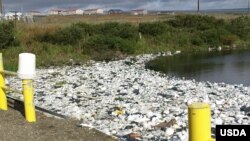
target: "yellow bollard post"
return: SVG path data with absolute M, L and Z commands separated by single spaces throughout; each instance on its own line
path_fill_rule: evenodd
M 36 120 L 35 108 L 33 100 L 34 89 L 33 88 L 33 80 L 29 79 L 26 79 L 22 80 L 24 100 L 25 116 L 27 121 L 30 122 L 35 122 Z
M 188 111 L 189 137 L 189 141 L 211 141 L 215 140 L 211 138 L 211 110 L 209 104 L 203 103 L 194 103 L 188 106 Z
M 5 90 L 2 88 L 0 88 L 0 108 L 1 110 L 5 110 L 6 111 L 8 109 L 7 104 L 7 100 Z M 6 87 L 5 86 L 5 80 L 4 75 L 3 73 L 0 73 L 0 86 Z M 0 72 L 2 72 L 4 70 L 3 67 L 3 62 L 2 53 L 0 53 Z

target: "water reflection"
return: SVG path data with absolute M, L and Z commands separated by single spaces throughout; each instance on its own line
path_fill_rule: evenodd
M 195 54 L 183 54 L 167 57 L 159 57 L 147 63 L 146 66 L 147 68 L 163 72 L 169 75 L 172 75 L 180 77 L 184 77 L 188 79 L 195 79 L 198 81 L 222 82 L 233 84 L 239 84 L 250 85 L 250 74 L 249 76 L 250 68 L 250 51 L 242 50 L 244 51 L 233 51 L 215 52 Z

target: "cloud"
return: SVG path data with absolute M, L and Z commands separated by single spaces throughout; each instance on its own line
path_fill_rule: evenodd
M 90 8 L 102 8 L 106 9 L 113 8 L 119 8 L 127 10 L 140 8 L 152 10 L 195 10 L 197 7 L 197 0 L 2 0 L 6 11 L 11 10 L 20 10 L 24 11 L 35 10 L 45 11 L 52 8 L 81 8 L 85 9 Z M 200 0 L 201 2 L 201 9 L 210 9 L 231 8 L 246 8 L 247 6 L 248 0 Z

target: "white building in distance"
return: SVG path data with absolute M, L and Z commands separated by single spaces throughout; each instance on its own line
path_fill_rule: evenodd
M 63 10 L 62 13 L 62 15 L 83 15 L 84 11 L 81 9 L 66 9 L 68 10 Z
M 81 9 L 63 9 L 65 10 L 61 9 L 53 9 L 48 11 L 48 15 L 83 15 L 84 11 Z
M 84 14 L 84 10 L 80 9 L 76 9 L 76 15 L 80 15 Z
M 48 15 L 62 15 L 63 10 L 59 9 L 53 9 L 48 11 Z
M 148 13 L 148 11 L 144 9 L 140 9 L 136 10 L 132 10 L 131 13 L 133 15 L 147 15 Z
M 16 20 L 21 20 L 23 14 L 20 12 L 8 12 L 4 15 L 4 19 L 7 20 L 13 20 L 18 19 Z
M 84 12 L 84 14 L 90 15 L 97 14 L 104 14 L 104 10 L 99 8 L 95 9 L 86 9 Z
M 38 11 L 28 11 L 24 14 L 27 16 L 38 16 L 42 15 L 42 13 Z

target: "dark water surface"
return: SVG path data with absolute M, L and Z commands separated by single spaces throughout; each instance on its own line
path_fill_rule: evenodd
M 156 59 L 149 62 L 146 65 L 147 68 L 163 72 L 169 75 L 173 75 L 179 77 L 184 77 L 187 79 L 194 79 L 197 81 L 223 82 L 230 84 L 242 84 L 246 86 L 250 86 L 250 50 L 246 50 L 236 51 L 230 50 L 232 51 L 212 52 L 193 54 L 181 54 L 173 56 L 161 57 L 156 58 Z

